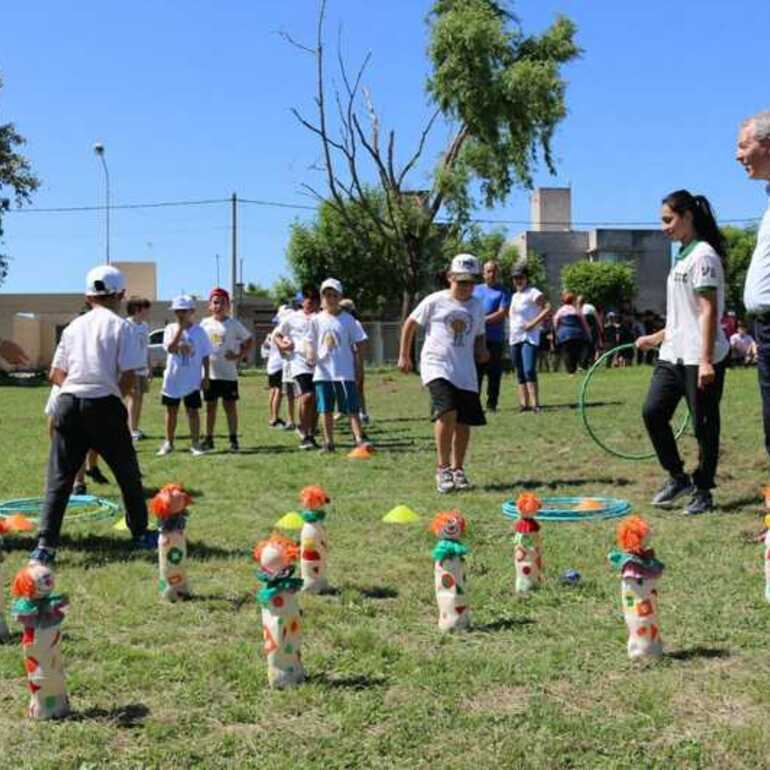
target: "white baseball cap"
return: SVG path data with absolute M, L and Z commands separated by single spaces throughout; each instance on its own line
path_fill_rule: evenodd
M 125 290 L 125 279 L 121 271 L 110 265 L 100 265 L 91 269 L 86 276 L 86 296 L 105 296 L 117 294 Z
M 450 277 L 456 280 L 478 280 L 481 274 L 481 267 L 478 259 L 471 254 L 462 253 L 455 256 L 452 260 L 449 271 Z
M 321 283 L 320 292 L 323 293 L 325 289 L 332 289 L 341 295 L 343 294 L 343 287 L 340 281 L 334 278 L 328 278 Z
M 189 295 L 183 294 L 177 296 L 172 300 L 171 307 L 172 310 L 196 310 L 196 303 L 193 297 Z

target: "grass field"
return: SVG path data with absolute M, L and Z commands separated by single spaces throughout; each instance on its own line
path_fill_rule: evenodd
M 27 698 L 19 642 L 0 647 L 0 768 L 563 768 L 770 768 L 767 733 L 770 716 L 770 606 L 764 601 L 761 546 L 742 544 L 741 531 L 759 525 L 759 490 L 767 478 L 755 371 L 729 371 L 723 405 L 723 453 L 716 496 L 720 512 L 692 520 L 646 505 L 662 478 L 655 461 L 625 462 L 594 448 L 578 421 L 574 405 L 578 381 L 560 373 L 542 376 L 543 414 L 517 414 L 511 378 L 506 378 L 500 412 L 474 434 L 468 471 L 477 489 L 448 499 L 434 493 L 431 427 L 417 379 L 386 371 L 370 376 L 368 393 L 378 454 L 369 462 L 300 454 L 293 436 L 266 428 L 266 397 L 261 376 L 242 380 L 242 454 L 156 458 L 161 422 L 155 383 L 139 454 L 148 488 L 179 480 L 196 495 L 188 530 L 195 601 L 163 605 L 156 593 L 157 568 L 153 555 L 132 553 L 109 522 L 68 530 L 58 557 L 59 588 L 71 596 L 63 649 L 74 716 L 62 722 L 35 724 L 23 719 Z M 617 576 L 605 564 L 614 540 L 615 522 L 543 525 L 547 585 L 527 602 L 515 598 L 510 525 L 500 514 L 501 502 L 525 489 L 547 494 L 622 496 L 655 525 L 654 547 L 667 568 L 660 582 L 660 621 L 668 655 L 656 665 L 637 667 L 627 661 Z M 267 689 L 251 549 L 281 515 L 296 508 L 297 490 L 307 483 L 321 483 L 334 499 L 329 509 L 330 579 L 341 591 L 335 596 L 301 596 L 308 684 L 282 692 Z M 437 631 L 431 555 L 434 539 L 424 526 L 402 527 L 380 523 L 382 515 L 399 502 L 409 504 L 427 520 L 438 510 L 457 505 L 470 521 L 468 575 L 474 630 L 446 638 Z M 3 499 L 41 494 L 47 443 L 42 412 L 47 388 L 0 388 L 0 425 L 4 439 L 0 475 Z M 650 369 L 602 372 L 596 418 L 621 440 L 641 446 L 640 404 Z M 5 590 L 33 541 L 28 537 L 6 539 Z M 561 587 L 556 577 L 568 567 L 581 571 L 584 580 L 576 588 Z M 691 461 L 695 444 L 687 436 L 680 442 Z

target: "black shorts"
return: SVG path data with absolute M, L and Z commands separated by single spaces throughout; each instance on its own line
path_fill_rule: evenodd
M 232 402 L 239 399 L 238 380 L 220 380 L 210 380 L 208 390 L 203 391 L 203 397 L 206 402 L 215 402 L 220 398 L 224 401 Z
M 431 420 L 435 421 L 449 411 L 457 411 L 457 422 L 471 426 L 478 426 L 485 425 L 486 421 L 478 392 L 459 389 L 443 377 L 431 381 L 427 385 L 431 398 Z
M 195 390 L 182 398 L 173 398 L 162 394 L 162 398 L 161 401 L 163 406 L 174 406 L 178 407 L 183 400 L 186 409 L 200 409 L 202 405 L 200 391 Z
M 303 374 L 295 375 L 294 379 L 301 395 L 313 394 L 315 390 L 312 373 L 307 373 Z
M 283 379 L 282 378 L 283 373 L 282 370 L 278 370 L 278 371 L 268 375 L 268 388 L 281 388 Z

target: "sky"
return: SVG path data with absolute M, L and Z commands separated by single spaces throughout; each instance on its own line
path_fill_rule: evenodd
M 28 141 L 24 151 L 42 182 L 30 208 L 91 207 L 104 204 L 104 173 L 91 147 L 103 142 L 110 173 L 112 205 L 215 200 L 216 204 L 111 210 L 111 259 L 157 261 L 161 298 L 183 291 L 203 294 L 217 281 L 217 253 L 222 284 L 230 285 L 230 197 L 313 207 L 314 202 L 301 185 L 323 186 L 318 140 L 291 115 L 293 106 L 314 117 L 314 61 L 285 41 L 280 32 L 312 46 L 317 18 L 317 0 L 229 0 L 225 3 L 159 0 L 12 3 L 0 0 L 3 21 L 0 30 L 0 123 L 12 121 Z M 736 126 L 746 116 L 770 107 L 767 52 L 770 3 L 711 0 L 620 2 L 616 0 L 520 0 L 512 5 L 527 33 L 543 31 L 560 12 L 575 20 L 583 56 L 566 67 L 568 115 L 555 136 L 556 177 L 540 166 L 534 183 L 545 186 L 571 185 L 575 223 L 655 222 L 661 197 L 681 187 L 709 196 L 721 221 L 758 218 L 767 202 L 761 184 L 749 181 L 734 159 Z M 431 110 L 425 91 L 428 63 L 428 0 L 390 0 L 386 3 L 328 0 L 326 42 L 330 80 L 334 75 L 338 39 L 352 69 L 371 51 L 372 59 L 364 79 L 385 128 L 396 130 L 398 159 L 408 157 Z M 100 211 L 48 212 L 28 210 L 4 216 L 5 242 L 0 249 L 12 257 L 9 275 L 0 292 L 81 291 L 85 272 L 105 257 L 104 213 Z M 312 217 L 313 211 L 240 203 L 238 240 L 244 280 L 268 286 L 288 271 L 284 257 L 291 223 Z M 480 219 L 512 220 L 505 228 L 511 235 L 527 227 L 529 192 L 515 189 L 506 205 L 475 212 Z M 452 127 L 437 127 L 413 183 L 422 186 Z

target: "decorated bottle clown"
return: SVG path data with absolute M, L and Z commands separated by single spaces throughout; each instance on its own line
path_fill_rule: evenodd
M 283 535 L 273 534 L 269 539 L 258 543 L 252 555 L 261 568 L 256 577 L 265 585 L 257 594 L 257 599 L 262 607 L 264 649 L 267 659 L 268 681 L 271 687 L 281 688 L 298 684 L 306 679 L 306 673 L 301 661 L 301 625 L 296 593 L 302 587 L 302 580 L 293 576 L 298 555 L 297 545 Z
M 53 719 L 65 716 L 70 712 L 60 648 L 61 638 L 60 626 L 68 609 L 68 602 L 65 596 L 53 593 L 54 577 L 49 567 L 36 562 L 31 562 L 17 573 L 12 586 L 12 593 L 16 598 L 12 605 L 12 616 L 23 625 L 22 644 L 31 698 L 27 714 L 32 719 Z
M 657 581 L 664 569 L 664 565 L 655 558 L 654 550 L 647 547 L 650 534 L 649 524 L 639 516 L 632 516 L 623 520 L 618 527 L 617 537 L 620 550 L 612 550 L 608 556 L 611 565 L 620 571 L 623 609 L 629 634 L 628 643 L 628 654 L 630 659 L 639 659 L 649 657 L 659 657 L 664 653 L 657 617 Z
M 465 566 L 464 559 L 469 549 L 459 541 L 466 528 L 466 521 L 459 511 L 454 510 L 447 512 L 440 512 L 434 518 L 431 525 L 432 532 L 440 539 L 433 550 L 435 590 L 439 613 L 438 626 L 441 631 L 449 632 L 466 629 L 470 626 L 470 616 L 467 603 Z
M 514 558 L 516 569 L 516 592 L 520 594 L 527 594 L 540 587 L 543 571 L 540 525 L 534 517 L 543 505 L 538 497 L 531 493 L 522 493 L 517 500 L 517 508 L 520 516 L 514 525 Z
M 328 542 L 324 522 L 326 514 L 322 507 L 330 502 L 330 498 L 320 486 L 309 486 L 302 489 L 300 495 L 301 509 L 300 514 L 304 522 L 300 535 L 300 570 L 303 583 L 303 590 L 314 593 L 322 592 L 328 588 L 328 581 L 326 577 Z
M 5 584 L 2 572 L 2 563 L 4 559 L 3 546 L 3 535 L 13 532 L 32 531 L 34 528 L 33 524 L 25 517 L 20 515 L 15 515 L 0 520 L 0 643 L 6 643 L 10 638 L 10 633 L 5 620 Z
M 150 500 L 150 509 L 157 519 L 159 532 L 158 545 L 159 571 L 159 591 L 162 598 L 172 602 L 190 597 L 191 591 L 187 576 L 186 567 L 187 548 L 185 530 L 187 519 L 187 507 L 193 502 L 191 497 L 179 484 L 167 484 Z
M 770 513 L 765 518 L 765 524 L 767 528 L 764 539 L 764 557 L 765 579 L 765 597 L 768 602 L 770 602 Z

